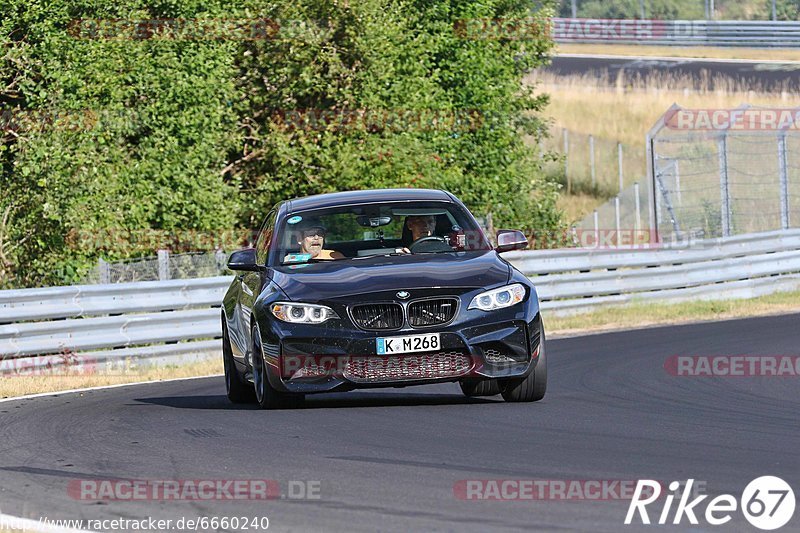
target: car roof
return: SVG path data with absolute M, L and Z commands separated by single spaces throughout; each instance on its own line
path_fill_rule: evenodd
M 351 191 L 322 194 L 295 199 L 288 201 L 287 210 L 289 212 L 368 203 L 414 201 L 441 201 L 452 202 L 451 196 L 443 190 L 403 188 L 382 189 Z

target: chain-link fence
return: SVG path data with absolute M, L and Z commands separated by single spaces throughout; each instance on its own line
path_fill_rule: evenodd
M 561 179 L 568 195 L 574 192 L 588 192 L 602 197 L 611 198 L 626 187 L 641 179 L 645 172 L 646 166 L 645 154 L 643 150 L 624 145 L 618 142 L 561 128 L 552 129 L 548 138 L 543 139 L 540 146 L 541 150 L 561 154 L 560 159 L 546 162 L 546 171 L 551 175 L 557 176 Z
M 652 130 L 648 141 L 652 155 L 651 173 L 654 192 L 656 226 L 662 239 L 710 238 L 796 227 L 800 226 L 800 132 L 795 121 L 800 115 L 800 110 L 763 109 L 745 106 L 732 110 L 688 110 L 674 105 Z
M 157 256 L 113 262 L 107 262 L 100 259 L 97 265 L 82 282 L 86 284 L 101 284 L 143 281 L 154 281 L 174 279 L 187 279 L 225 275 L 229 273 L 226 268 L 227 256 L 223 251 L 176 254 L 171 254 L 166 250 L 159 250 Z

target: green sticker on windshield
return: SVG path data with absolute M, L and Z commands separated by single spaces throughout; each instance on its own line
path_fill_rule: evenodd
M 287 222 L 289 224 L 293 225 L 299 223 L 302 219 L 302 217 L 298 215 L 297 216 L 293 216 L 288 219 Z
M 311 257 L 311 253 L 295 253 L 289 254 L 285 257 L 284 263 L 298 263 L 307 262 Z

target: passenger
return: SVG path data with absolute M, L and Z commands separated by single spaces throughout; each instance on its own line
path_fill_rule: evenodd
M 311 259 L 322 260 L 333 260 L 346 258 L 340 252 L 332 250 L 325 250 L 324 245 L 325 237 L 327 232 L 325 227 L 320 224 L 313 223 L 305 225 L 299 229 L 299 237 L 300 253 L 288 254 L 283 262 L 303 262 Z

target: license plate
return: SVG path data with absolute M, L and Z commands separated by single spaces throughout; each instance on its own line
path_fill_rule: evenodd
M 431 334 L 415 335 L 394 337 L 378 338 L 376 340 L 377 355 L 381 355 L 418 352 L 440 350 L 440 333 L 432 333 Z

